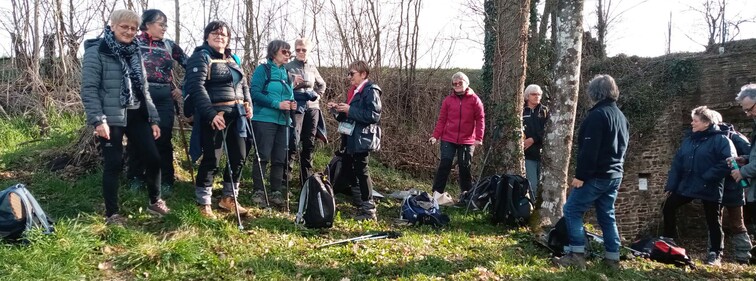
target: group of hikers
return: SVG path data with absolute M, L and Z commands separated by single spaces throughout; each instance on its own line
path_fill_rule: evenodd
M 88 125 L 93 125 L 104 161 L 102 184 L 106 224 L 125 224 L 118 202 L 119 176 L 123 168 L 123 136 L 128 138 L 127 176 L 133 188 L 146 187 L 149 198 L 148 211 L 160 217 L 171 212 L 162 198 L 174 184 L 172 136 L 175 117 L 182 108 L 192 119 L 192 160 L 201 159 L 194 182 L 197 207 L 200 214 L 208 219 L 216 219 L 211 200 L 215 175 L 223 167 L 221 197 L 218 208 L 244 215 L 249 212 L 237 200 L 242 171 L 253 145 L 256 154 L 252 164 L 253 202 L 261 207 L 288 208 L 288 185 L 294 160 L 298 156 L 302 184 L 313 174 L 312 159 L 315 140 L 326 136 L 320 98 L 326 90 L 326 83 L 308 56 L 313 47 L 308 38 L 295 39 L 293 54 L 289 43 L 275 39 L 267 45 L 266 61 L 255 68 L 248 83 L 239 59 L 230 49 L 231 30 L 226 22 L 212 21 L 204 28 L 203 41 L 188 57 L 177 43 L 165 38 L 168 18 L 162 11 L 151 9 L 140 15 L 128 10 L 115 10 L 100 37 L 86 41 L 83 61 L 81 95 Z M 665 190 L 667 195 L 664 205 L 664 236 L 676 238 L 675 209 L 695 199 L 702 199 L 709 232 L 709 253 L 705 263 L 717 266 L 720 262 L 723 246 L 722 211 L 726 207 L 737 244 L 735 261 L 748 262 L 751 243 L 743 221 L 744 187 L 756 174 L 756 151 L 752 152 L 749 141 L 723 120 L 719 113 L 704 106 L 692 110 L 692 129 L 674 159 Z M 603 233 L 605 252 L 603 263 L 618 269 L 620 242 L 615 216 L 615 203 L 623 173 L 623 166 L 629 138 L 628 121 L 616 104 L 620 91 L 611 75 L 598 75 L 589 82 L 586 92 L 594 103 L 579 127 L 575 176 L 570 183 L 572 189 L 563 210 L 569 237 L 569 254 L 552 260 L 555 265 L 585 268 L 585 242 L 583 216 L 588 209 L 595 206 L 598 223 Z M 342 174 L 334 184 L 351 186 L 357 209 L 356 220 L 376 220 L 376 209 L 368 167 L 370 152 L 380 148 L 381 90 L 369 77 L 370 68 L 363 60 L 349 64 L 347 76 L 351 86 L 341 102 L 326 102 L 325 107 L 338 122 L 343 162 Z M 432 196 L 439 205 L 453 205 L 457 201 L 444 190 L 456 156 L 462 197 L 473 188 L 471 164 L 475 147 L 482 145 L 485 131 L 484 104 L 469 86 L 470 82 L 465 73 L 457 72 L 451 78 L 451 88 L 442 103 L 434 131 L 428 142 L 433 145 L 440 141 L 440 160 L 432 184 Z M 526 175 L 535 196 L 538 190 L 545 123 L 550 118 L 548 108 L 540 103 L 544 91 L 537 85 L 528 85 L 524 92 L 523 127 Z M 746 85 L 736 98 L 749 117 L 755 117 L 756 85 Z M 186 71 L 183 83 L 174 80 L 174 61 Z M 747 202 L 754 202 L 754 187 L 750 187 Z M 224 154 L 228 163 L 219 163 Z

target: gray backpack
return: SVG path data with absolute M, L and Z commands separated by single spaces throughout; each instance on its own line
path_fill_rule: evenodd
M 54 232 L 53 221 L 49 218 L 29 191 L 23 184 L 16 184 L 0 192 L 0 236 L 7 241 L 14 242 L 24 238 L 25 232 L 35 227 L 40 227 L 45 235 Z

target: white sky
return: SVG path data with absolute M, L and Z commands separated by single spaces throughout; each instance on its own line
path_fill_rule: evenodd
M 706 40 L 706 26 L 700 13 L 693 11 L 690 6 L 701 6 L 704 0 L 612 0 L 617 4 L 616 13 L 623 12 L 610 28 L 607 40 L 608 56 L 622 53 L 646 57 L 659 56 L 665 53 L 667 26 L 671 12 L 672 16 L 672 52 L 694 52 L 703 51 Z M 454 46 L 454 54 L 448 67 L 481 68 L 483 60 L 481 23 L 475 20 L 480 18 L 474 14 L 466 7 L 468 0 L 424 0 L 420 18 L 420 42 L 430 42 L 438 35 L 445 41 L 456 39 Z M 728 0 L 727 18 L 756 18 L 756 0 Z M 585 0 L 584 19 L 585 28 L 595 25 L 595 10 L 596 0 Z M 438 53 L 438 50 L 428 51 L 429 46 L 421 47 L 419 52 L 420 60 L 417 66 L 426 67 L 435 64 L 432 53 Z M 756 23 L 742 24 L 740 33 L 736 39 L 756 38 Z M 164 11 L 171 19 L 173 11 L 173 0 L 151 0 L 151 5 Z M 8 32 L 0 31 L 0 55 L 7 56 L 10 52 L 10 42 Z M 10 0 L 0 0 L 0 10 L 8 15 L 10 10 Z M 183 44 L 187 52 L 193 49 L 193 44 Z M 173 28 L 169 27 L 167 38 L 172 36 Z M 197 30 L 201 32 L 201 21 Z

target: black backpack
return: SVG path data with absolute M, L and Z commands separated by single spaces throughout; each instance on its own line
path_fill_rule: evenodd
M 460 200 L 465 206 L 473 210 L 485 210 L 490 207 L 491 204 L 501 177 L 497 175 L 492 175 L 481 180 L 470 190 L 462 195 Z
M 23 184 L 16 184 L 0 192 L 0 236 L 7 241 L 15 242 L 24 237 L 25 232 L 35 227 L 41 227 L 44 234 L 54 233 L 53 222 L 46 214 L 35 199 Z
M 528 180 L 520 175 L 502 175 L 494 193 L 493 206 L 490 211 L 493 224 L 504 223 L 513 226 L 522 226 L 526 225 L 534 208 L 534 206 Z
M 695 269 L 695 265 L 687 254 L 685 249 L 676 245 L 673 241 L 665 237 L 655 237 L 653 238 L 647 238 L 636 241 L 631 246 L 632 249 L 642 253 L 642 256 L 661 263 L 674 265 L 678 267 L 688 266 L 693 269 Z
M 336 152 L 327 167 L 328 177 L 332 184 L 334 194 L 335 193 L 339 193 L 351 196 L 352 195 L 351 190 L 349 184 L 339 184 L 339 179 L 341 175 L 343 163 L 342 158 L 342 152 Z
M 295 220 L 295 224 L 302 224 L 308 228 L 329 228 L 333 226 L 335 211 L 335 202 L 331 185 L 326 176 L 322 173 L 315 173 L 307 179 L 303 187 L 300 195 L 298 212 Z
M 553 256 L 560 257 L 566 254 L 566 248 L 569 244 L 568 230 L 567 229 L 565 217 L 561 217 L 548 233 L 547 240 L 547 246 L 552 252 Z M 585 236 L 585 252 L 586 254 L 591 252 L 590 238 L 584 228 Z

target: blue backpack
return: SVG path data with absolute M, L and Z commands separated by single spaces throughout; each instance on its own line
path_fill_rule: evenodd
M 400 219 L 404 220 L 413 225 L 430 225 L 434 227 L 439 227 L 446 226 L 450 220 L 448 215 L 442 214 L 436 201 L 426 192 L 423 192 L 418 195 L 410 195 L 403 200 L 401 207 Z
M 11 241 L 15 242 L 24 237 L 25 232 L 35 227 L 41 227 L 44 234 L 54 233 L 53 222 L 46 214 L 35 199 L 23 184 L 16 184 L 0 192 L 0 236 L 7 241 Z

